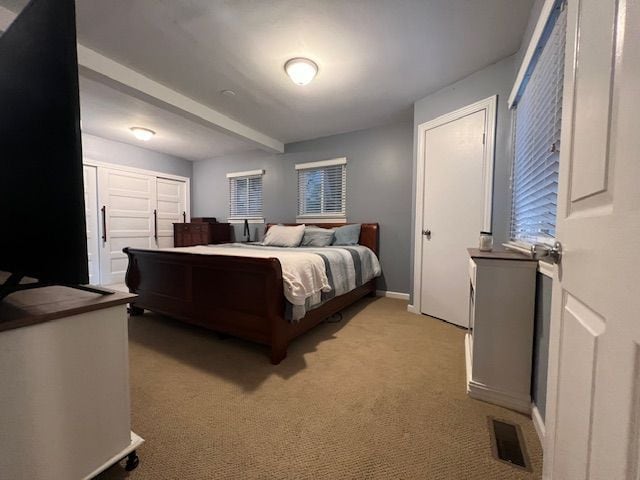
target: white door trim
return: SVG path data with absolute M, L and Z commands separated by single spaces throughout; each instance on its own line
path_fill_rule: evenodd
M 417 129 L 417 142 L 415 203 L 416 213 L 414 223 L 414 257 L 413 308 L 418 313 L 422 311 L 421 305 L 422 279 L 422 242 L 423 204 L 425 180 L 425 139 L 427 131 L 459 119 L 482 110 L 486 110 L 485 121 L 485 143 L 483 163 L 484 216 L 483 223 L 483 229 L 491 232 L 492 218 L 493 177 L 495 150 L 495 138 L 497 103 L 497 94 L 482 100 L 419 125 Z
M 185 207 L 187 220 L 191 219 L 190 212 L 191 201 L 190 188 L 190 179 L 191 178 L 162 172 L 121 165 L 98 161 L 83 156 L 83 165 L 108 168 L 114 170 L 120 170 L 128 172 L 141 174 L 185 182 L 185 188 L 186 202 Z

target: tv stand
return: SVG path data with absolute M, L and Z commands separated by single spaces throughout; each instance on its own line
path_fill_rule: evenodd
M 135 295 L 118 292 L 105 296 L 56 286 L 16 292 L 0 303 L 0 423 L 2 430 L 0 437 L 0 477 L 8 479 L 91 479 L 114 464 L 126 459 L 124 470 L 133 470 L 140 461 L 137 454 L 144 440 L 131 431 L 127 317 L 125 305 L 135 300 Z M 34 418 L 37 431 L 34 435 Z
M 90 285 L 60 284 L 55 284 L 36 280 L 26 283 L 19 283 L 26 278 L 24 275 L 15 273 L 8 276 L 4 283 L 0 284 L 0 302 L 9 295 L 16 292 L 30 289 L 47 287 L 56 285 L 103 295 L 110 295 L 114 293 L 114 291 Z

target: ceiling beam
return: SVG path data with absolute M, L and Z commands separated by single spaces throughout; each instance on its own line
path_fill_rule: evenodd
M 153 80 L 93 50 L 78 44 L 78 60 L 81 75 L 102 81 L 112 87 L 122 90 L 131 95 L 181 115 L 211 128 L 251 142 L 258 148 L 271 152 L 284 153 L 284 143 L 247 126 L 219 112 Z M 15 18 L 16 14 L 0 5 L 0 31 L 5 30 Z

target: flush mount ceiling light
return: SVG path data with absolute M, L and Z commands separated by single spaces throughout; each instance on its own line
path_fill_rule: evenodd
M 305 85 L 311 82 L 316 75 L 319 67 L 312 61 L 306 58 L 292 58 L 285 63 L 284 67 L 286 72 L 294 83 L 301 85 Z
M 130 130 L 137 139 L 144 141 L 149 141 L 156 133 L 152 130 L 146 128 L 140 127 L 131 127 Z

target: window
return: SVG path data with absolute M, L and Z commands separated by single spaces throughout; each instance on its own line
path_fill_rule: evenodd
M 315 218 L 342 219 L 346 217 L 346 157 L 324 161 L 299 164 L 295 167 L 298 173 L 298 218 Z
M 254 170 L 256 171 L 239 172 L 227 174 L 229 182 L 229 220 L 242 220 L 246 219 L 263 220 L 263 194 L 262 181 L 264 170 Z
M 511 237 L 513 241 L 528 243 L 549 243 L 555 236 L 560 138 L 562 106 L 564 59 L 566 23 L 566 12 L 563 8 L 563 2 L 557 2 L 543 33 L 537 50 L 531 62 L 523 83 L 515 100 L 514 159 L 512 177 L 512 202 Z

